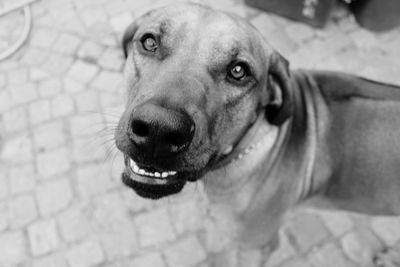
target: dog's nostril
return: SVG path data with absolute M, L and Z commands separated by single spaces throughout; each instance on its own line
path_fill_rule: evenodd
M 147 123 L 141 120 L 133 120 L 131 124 L 131 129 L 134 134 L 140 137 L 145 137 L 149 135 L 149 127 Z
M 175 133 L 167 133 L 164 138 L 165 138 L 165 140 L 166 144 L 170 144 L 170 145 L 178 147 L 178 148 L 184 145 L 187 141 L 184 135 L 185 134 Z

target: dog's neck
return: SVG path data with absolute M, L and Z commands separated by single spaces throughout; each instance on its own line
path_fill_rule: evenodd
M 251 133 L 251 142 L 245 137 L 246 141 L 239 145 L 240 150 L 245 151 L 248 144 L 254 148 L 240 158 L 235 159 L 223 167 L 210 172 L 203 178 L 205 191 L 210 203 L 210 215 L 214 217 L 218 227 L 224 237 L 228 236 L 232 239 L 240 241 L 243 231 L 242 227 L 246 227 L 246 212 L 252 203 L 260 188 L 265 183 L 269 183 L 267 175 L 279 155 L 279 152 L 285 139 L 287 127 L 281 127 L 273 126 L 264 119 L 258 121 L 252 126 Z M 271 190 L 278 185 L 273 178 L 271 181 Z
M 314 119 L 315 113 L 315 108 L 312 103 L 306 104 L 310 97 L 304 93 L 295 95 L 295 115 L 281 126 L 277 127 L 270 124 L 265 120 L 260 120 L 254 126 L 260 129 L 253 138 L 255 143 L 260 142 L 256 149 L 239 160 L 211 172 L 204 178 L 205 190 L 211 205 L 211 211 L 223 221 L 237 222 L 235 226 L 231 227 L 230 233 L 242 243 L 247 243 L 252 246 L 264 245 L 278 231 L 282 218 L 287 211 L 302 199 L 312 193 L 313 184 L 312 175 L 315 159 L 315 143 L 317 137 L 310 134 L 310 128 L 316 127 Z M 230 223 L 223 223 L 220 228 L 226 228 Z
M 252 187 L 252 180 L 258 179 L 260 169 L 264 169 L 267 163 L 272 160 L 271 150 L 276 146 L 279 133 L 278 127 L 268 124 L 265 119 L 258 119 L 241 141 L 235 148 L 231 156 L 227 159 L 215 169 L 209 172 L 203 179 L 205 185 L 205 189 L 211 202 L 215 202 L 222 203 L 227 202 L 230 206 L 234 206 L 237 211 L 244 210 L 250 199 L 244 199 L 249 197 L 249 190 L 255 190 L 248 187 Z M 233 194 L 236 199 L 231 199 Z

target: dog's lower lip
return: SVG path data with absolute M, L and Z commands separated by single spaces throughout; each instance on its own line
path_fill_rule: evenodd
M 126 167 L 122 175 L 122 180 L 124 184 L 131 188 L 140 196 L 146 198 L 157 199 L 173 194 L 177 193 L 182 190 L 186 182 L 186 180 L 178 177 L 179 173 L 175 171 L 160 172 L 147 169 L 147 172 L 145 169 L 141 169 L 130 157 L 126 156 L 125 159 L 125 163 Z

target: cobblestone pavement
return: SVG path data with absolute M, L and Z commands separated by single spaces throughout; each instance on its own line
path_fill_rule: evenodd
M 92 266 L 123 267 L 207 267 L 226 250 L 213 233 L 212 221 L 207 215 L 207 202 L 203 196 L 201 184 L 190 185 L 181 195 L 155 202 L 141 199 L 121 184 L 119 176 L 122 166 L 122 158 L 113 145 L 113 131 L 123 106 L 123 91 L 120 85 L 123 57 L 118 41 L 126 25 L 144 11 L 169 2 L 152 0 L 42 0 L 32 4 L 33 28 L 28 43 L 13 57 L 0 63 L 0 267 L 88 267 Z M 358 27 L 344 10 L 338 10 L 326 29 L 318 30 L 249 8 L 242 7 L 241 0 L 209 1 L 210 5 L 248 17 L 270 42 L 276 48 L 289 59 L 293 68 L 300 67 L 339 70 L 389 82 L 400 84 L 400 29 L 380 34 L 373 34 Z M 362 216 L 343 212 L 314 211 L 304 207 L 290 213 L 281 232 L 281 246 L 265 263 L 261 251 L 253 251 L 244 256 L 249 267 L 329 266 L 372 266 L 372 258 L 375 253 L 387 247 L 400 246 L 400 218 Z M 0 50 L 10 45 L 22 29 L 23 17 L 17 12 L 0 18 Z M 0 0 L 0 8 L 14 1 Z

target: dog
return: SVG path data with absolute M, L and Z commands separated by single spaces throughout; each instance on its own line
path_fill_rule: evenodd
M 252 246 L 264 246 L 274 239 L 285 214 L 291 208 L 309 199 L 317 199 L 316 205 L 370 214 L 400 215 L 400 87 L 376 82 L 355 76 L 336 72 L 301 70 L 290 70 L 288 61 L 268 44 L 257 30 L 242 18 L 196 4 L 183 4 L 157 9 L 144 15 L 130 25 L 124 33 L 122 44 L 126 59 L 124 75 L 128 102 L 115 133 L 115 141 L 118 148 L 124 155 L 126 167 L 122 175 L 123 182 L 142 197 L 156 199 L 180 192 L 186 183 L 203 180 L 208 198 L 230 220 L 235 222 L 235 241 Z

